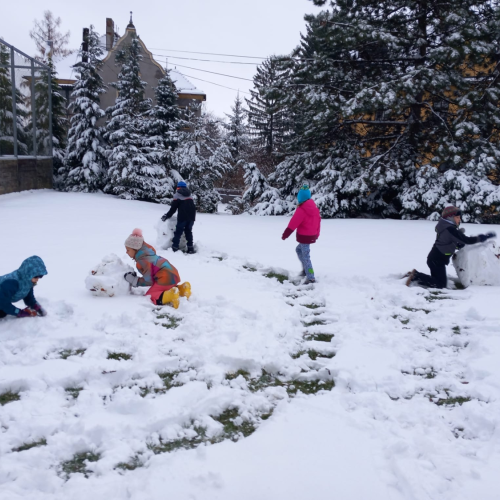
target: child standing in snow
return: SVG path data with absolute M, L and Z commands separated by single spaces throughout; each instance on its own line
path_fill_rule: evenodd
M 179 296 L 189 298 L 191 294 L 191 285 L 187 282 L 179 285 L 180 281 L 180 277 L 176 268 L 169 263 L 169 261 L 157 255 L 155 249 L 144 241 L 141 229 L 134 229 L 133 233 L 125 240 L 126 251 L 129 256 L 136 261 L 136 266 L 138 270 L 143 276 L 139 278 L 135 272 L 129 272 L 124 275 L 125 280 L 129 282 L 133 287 L 144 286 L 150 287 L 146 294 L 149 295 L 154 304 L 161 305 L 171 303 L 176 310 L 179 306 Z
M 46 268 L 42 259 L 37 256 L 32 256 L 23 261 L 19 269 L 9 274 L 0 277 L 0 319 L 10 314 L 19 318 L 34 316 L 45 316 L 47 313 L 40 305 L 35 298 L 33 289 L 41 278 L 47 274 Z M 21 310 L 12 304 L 22 299 L 27 307 Z
M 430 276 L 419 272 L 414 269 L 407 276 L 406 286 L 410 286 L 412 282 L 421 286 L 433 288 L 446 288 L 447 284 L 447 280 L 446 267 L 449 263 L 456 250 L 462 248 L 466 245 L 473 244 L 485 241 L 496 236 L 494 232 L 471 237 L 464 236 L 464 230 L 458 230 L 461 220 L 461 212 L 457 207 L 449 206 L 444 209 L 441 217 L 436 226 L 435 230 L 437 234 L 435 242 L 427 258 L 427 263 L 431 272 Z
M 196 210 L 194 202 L 191 197 L 191 193 L 184 181 L 178 182 L 176 193 L 170 209 L 162 218 L 162 221 L 165 221 L 173 216 L 178 209 L 178 216 L 177 223 L 172 242 L 172 249 L 175 253 L 179 248 L 180 240 L 183 233 L 185 233 L 187 244 L 187 253 L 191 254 L 195 253 L 194 247 L 192 230 L 196 216 Z
M 314 202 L 311 198 L 311 193 L 307 185 L 303 185 L 297 194 L 298 202 L 298 206 L 295 212 L 282 236 L 283 241 L 287 238 L 297 229 L 297 233 L 296 237 L 298 244 L 296 251 L 298 257 L 302 264 L 304 273 L 306 277 L 306 283 L 315 283 L 315 277 L 314 272 L 310 258 L 310 244 L 315 243 L 320 234 L 321 219 L 319 210 Z

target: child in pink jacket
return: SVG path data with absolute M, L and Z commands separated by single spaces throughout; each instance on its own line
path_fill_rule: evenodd
M 307 283 L 315 283 L 315 279 L 314 272 L 310 258 L 310 244 L 315 243 L 320 234 L 321 219 L 319 210 L 314 202 L 311 198 L 311 194 L 308 186 L 304 184 L 297 194 L 299 204 L 295 212 L 282 236 L 283 241 L 287 238 L 297 229 L 296 239 L 299 244 L 296 248 L 297 255 L 302 264 Z

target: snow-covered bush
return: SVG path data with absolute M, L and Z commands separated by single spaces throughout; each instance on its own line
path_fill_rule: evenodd
M 85 281 L 86 288 L 95 296 L 106 296 L 111 297 L 119 295 L 126 295 L 130 290 L 130 285 L 124 278 L 124 274 L 128 272 L 133 272 L 134 270 L 130 265 L 126 264 L 115 254 L 109 254 L 103 258 L 101 262 L 91 270 Z

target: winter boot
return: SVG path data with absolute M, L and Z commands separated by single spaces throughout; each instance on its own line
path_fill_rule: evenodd
M 174 287 L 169 290 L 162 293 L 162 304 L 164 305 L 170 303 L 171 303 L 174 308 L 174 309 L 178 309 L 179 305 L 179 291 L 177 287 Z
M 316 283 L 316 279 L 314 278 L 308 278 L 305 280 L 305 284 L 312 284 Z
M 179 247 L 173 247 L 172 245 L 172 250 L 173 252 L 177 252 L 179 249 Z
M 196 253 L 196 249 L 195 251 L 194 247 L 188 247 L 187 249 L 187 253 L 190 254 L 194 254 Z
M 406 284 L 406 286 L 410 286 L 412 282 L 415 277 L 416 271 L 416 269 L 414 269 L 406 275 L 404 276 L 407 277 Z
M 186 297 L 188 300 L 191 295 L 191 286 L 189 282 L 185 282 L 177 287 L 179 291 L 179 293 L 181 297 Z

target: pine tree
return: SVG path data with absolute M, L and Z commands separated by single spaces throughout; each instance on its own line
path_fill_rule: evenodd
M 163 185 L 165 190 L 165 202 L 173 197 L 176 185 L 181 178 L 174 164 L 174 152 L 178 145 L 180 132 L 185 125 L 180 115 L 180 110 L 177 104 L 178 97 L 168 69 L 165 76 L 158 81 L 158 85 L 155 90 L 156 103 L 145 115 L 145 119 L 143 123 L 144 137 L 144 146 L 150 161 L 154 165 L 159 165 L 165 170 L 165 177 Z
M 249 139 L 248 128 L 246 122 L 246 113 L 243 107 L 243 102 L 238 93 L 234 103 L 231 109 L 232 113 L 226 115 L 229 121 L 229 123 L 225 126 L 226 130 L 226 142 L 236 163 L 245 158 L 249 147 Z
M 140 41 L 135 37 L 130 45 L 117 53 L 116 62 L 121 68 L 117 82 L 112 85 L 118 90 L 118 96 L 114 105 L 106 109 L 109 119 L 106 129 L 105 137 L 108 141 L 110 149 L 108 158 L 109 166 L 107 183 L 105 187 L 106 192 L 117 195 L 125 199 L 135 199 L 161 202 L 166 196 L 165 173 L 161 165 L 150 163 L 150 152 L 145 145 L 144 126 L 144 115 L 150 110 L 151 102 L 144 99 L 145 82 L 141 80 L 139 64 L 142 58 Z
M 10 52 L 4 45 L 0 44 L 0 155 L 14 155 L 14 121 L 12 95 L 12 83 L 10 77 L 10 70 L 2 65 L 6 66 L 10 66 Z M 26 111 L 22 105 L 23 101 L 23 97 L 20 91 L 16 88 L 16 128 L 18 148 L 18 154 L 24 155 L 28 153 L 27 138 L 25 130 L 23 125 L 23 121 L 26 116 Z
M 67 49 L 70 35 L 69 31 L 63 34 L 58 30 L 61 24 L 61 17 L 55 18 L 53 14 L 50 10 L 45 10 L 41 21 L 35 20 L 33 29 L 30 32 L 30 36 L 34 41 L 39 52 L 38 60 L 45 61 L 49 58 L 49 52 L 54 60 L 65 57 L 73 52 Z
M 215 182 L 231 169 L 232 154 L 223 139 L 218 121 L 206 113 L 199 115 L 199 108 L 194 104 L 187 109 L 186 116 L 186 128 L 181 132 L 179 145 L 174 154 L 175 158 L 175 164 L 180 174 L 188 183 L 195 199 L 197 209 L 202 212 L 212 213 L 217 211 L 217 206 L 221 199 L 215 188 Z
M 88 38 L 88 48 L 86 52 L 80 51 L 81 61 L 74 66 L 78 76 L 72 94 L 73 100 L 71 104 L 72 115 L 70 128 L 68 134 L 68 143 L 64 165 L 59 171 L 59 181 L 61 189 L 68 191 L 95 192 L 103 188 L 106 165 L 106 153 L 101 128 L 98 124 L 99 120 L 106 115 L 100 107 L 100 96 L 106 91 L 100 72 L 102 65 L 102 60 L 103 51 L 100 44 L 99 34 L 95 32 L 94 27 L 90 26 Z
M 51 86 L 52 136 L 52 153 L 53 157 L 54 171 L 58 172 L 63 165 L 65 154 L 67 135 L 67 104 L 57 80 L 57 72 L 50 56 L 44 63 L 50 70 L 36 70 L 34 87 L 35 93 L 36 140 L 37 142 L 36 147 L 37 155 L 42 156 L 50 154 L 50 137 L 49 96 L 48 75 L 50 72 Z

